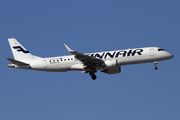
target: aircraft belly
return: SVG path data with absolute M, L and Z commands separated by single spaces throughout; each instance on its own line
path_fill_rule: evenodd
M 66 64 L 57 63 L 55 64 L 51 64 L 47 65 L 46 69 L 50 70 L 61 71 L 66 71 L 70 70 L 70 65 Z
M 137 60 L 138 59 L 134 57 L 132 58 L 122 58 L 118 59 L 118 65 L 120 66 L 130 64 L 136 64 Z

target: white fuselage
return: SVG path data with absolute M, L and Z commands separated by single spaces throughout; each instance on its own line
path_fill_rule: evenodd
M 145 63 L 152 62 L 161 61 L 170 59 L 174 57 L 172 54 L 160 48 L 156 47 L 148 47 L 144 48 L 140 48 L 123 50 L 119 50 L 103 52 L 89 53 L 84 55 L 86 55 L 100 59 L 104 61 L 111 60 L 117 60 L 118 67 L 119 66 L 133 64 Z M 29 61 L 30 67 L 28 67 L 24 68 L 24 65 L 23 67 L 24 69 L 28 69 L 44 71 L 51 71 L 64 72 L 74 70 L 84 71 L 84 67 L 82 62 L 76 59 L 74 55 L 71 55 L 67 56 L 63 56 L 47 58 L 34 60 L 33 61 Z M 98 70 L 105 69 L 105 67 L 104 66 L 100 66 L 95 68 Z

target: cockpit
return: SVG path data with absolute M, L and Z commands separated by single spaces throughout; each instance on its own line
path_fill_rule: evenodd
M 164 49 L 160 48 L 159 47 L 158 51 L 166 51 Z

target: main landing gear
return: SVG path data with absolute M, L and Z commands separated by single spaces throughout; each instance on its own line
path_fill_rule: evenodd
M 154 62 L 155 68 L 155 70 L 158 70 L 158 67 L 156 66 L 158 63 L 158 61 L 156 61 Z
M 92 79 L 95 80 L 97 79 L 95 78 L 97 78 L 95 74 L 90 72 L 91 73 L 89 73 Z
M 90 70 L 89 74 L 93 80 L 97 80 L 95 79 L 97 78 L 95 74 L 96 70 L 95 69 L 91 69 L 91 72 Z

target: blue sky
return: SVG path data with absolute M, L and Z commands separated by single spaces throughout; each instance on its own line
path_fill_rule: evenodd
M 176 0 L 126 0 L 122 1 L 118 0 L 52 0 L 51 1 L 45 0 L 0 0 L 0 28 L 1 56 L 0 69 L 1 73 L 0 80 L 0 120 L 70 120 L 74 119 L 81 120 L 139 120 L 157 120 L 161 119 L 166 120 L 180 120 L 180 85 L 179 62 L 180 58 L 179 54 L 180 36 L 179 32 L 180 30 L 180 7 L 179 9 L 180 1 Z M 136 65 L 122 66 L 122 73 L 113 75 L 110 75 L 98 72 L 96 81 L 91 80 L 89 75 L 77 71 L 64 73 L 42 72 L 8 68 L 9 61 L 5 58 L 13 58 L 7 39 L 13 37 L 15 38 L 33 54 L 42 57 L 48 57 L 66 55 L 71 55 L 64 46 L 64 42 L 71 48 L 83 53 L 131 48 L 154 46 L 161 47 L 172 53 L 175 57 L 170 60 L 158 63 L 159 70 L 155 71 L 153 63 L 142 64 Z

